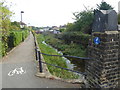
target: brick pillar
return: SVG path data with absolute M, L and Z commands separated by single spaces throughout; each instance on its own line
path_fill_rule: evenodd
M 120 61 L 120 35 L 118 31 L 107 31 L 103 32 L 97 32 L 92 34 L 92 38 L 91 38 L 88 48 L 88 53 L 89 51 L 88 56 L 93 59 L 86 61 L 85 69 L 87 74 L 87 77 L 86 77 L 89 87 L 96 88 L 115 88 L 113 87 L 117 88 L 118 86 L 119 72 L 118 68 L 119 70 L 119 65 L 118 58 Z M 95 37 L 99 37 L 100 39 L 100 44 L 96 45 L 93 41 L 93 40 Z
M 119 62 L 119 80 L 118 84 L 119 84 L 118 88 L 120 88 L 120 30 L 119 32 L 119 54 L 118 58 Z

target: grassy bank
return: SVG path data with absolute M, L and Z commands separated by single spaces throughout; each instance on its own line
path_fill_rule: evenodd
M 51 66 L 48 65 L 48 68 L 51 74 L 61 78 L 67 79 L 70 78 L 68 79 L 78 78 L 78 75 L 76 75 L 71 72 L 58 68 Z M 37 40 L 42 53 L 50 54 L 55 55 L 61 55 L 57 52 L 52 48 L 42 43 L 44 40 L 45 42 L 45 39 L 42 34 L 37 34 L 39 35 L 35 35 L 37 36 Z M 43 55 L 44 58 L 47 63 L 54 64 L 61 67 L 67 68 L 67 66 L 65 60 L 61 57 L 56 57 Z

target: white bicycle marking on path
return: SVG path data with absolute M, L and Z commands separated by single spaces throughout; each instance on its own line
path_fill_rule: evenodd
M 23 67 L 19 67 L 21 68 L 15 68 L 15 69 L 10 71 L 8 74 L 8 76 L 13 76 L 15 74 L 25 74 L 27 72 L 23 70 Z

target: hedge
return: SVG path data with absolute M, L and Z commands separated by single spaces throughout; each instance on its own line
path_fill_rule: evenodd
M 22 30 L 20 31 L 10 31 L 8 36 L 6 37 L 7 36 L 2 36 L 2 42 L 0 42 L 0 44 L 2 47 L 2 49 L 0 49 L 2 53 L 2 56 L 5 56 L 7 52 L 11 50 L 11 49 L 19 44 L 23 41 L 25 40 L 25 39 L 28 35 L 28 30 L 23 30 L 25 31 Z M 6 38 L 6 41 L 3 39 Z

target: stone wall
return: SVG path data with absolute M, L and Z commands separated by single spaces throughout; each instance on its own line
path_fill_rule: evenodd
M 118 86 L 120 89 L 120 30 L 119 32 L 119 54 L 118 58 L 119 62 L 119 83 L 118 81 L 119 86 Z
M 118 87 L 119 72 L 119 68 L 120 52 L 120 33 L 117 31 L 108 31 L 104 32 L 99 32 L 93 33 L 88 47 L 88 53 L 89 51 L 88 56 L 93 59 L 86 61 L 85 69 L 87 74 L 87 78 L 86 78 L 88 82 L 89 86 L 89 87 L 98 88 L 111 88 Z M 100 44 L 96 45 L 93 41 L 94 37 L 99 37 L 101 42 Z

